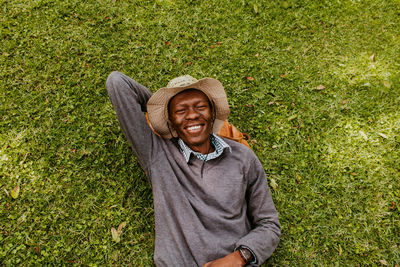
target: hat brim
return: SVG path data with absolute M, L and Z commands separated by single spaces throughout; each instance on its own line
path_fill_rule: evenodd
M 213 103 L 215 112 L 215 119 L 212 131 L 214 133 L 218 133 L 224 122 L 229 117 L 229 107 L 226 94 L 223 86 L 218 80 L 211 78 L 203 78 L 192 84 L 179 87 L 164 87 L 155 92 L 147 102 L 147 109 L 149 120 L 153 128 L 161 137 L 169 139 L 178 136 L 176 132 L 168 123 L 168 104 L 171 98 L 183 91 L 189 89 L 197 89 L 204 93 Z

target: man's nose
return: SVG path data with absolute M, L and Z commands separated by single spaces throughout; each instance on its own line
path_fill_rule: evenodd
M 189 108 L 189 109 L 187 113 L 186 119 L 195 119 L 199 117 L 200 115 L 196 109 L 194 108 Z

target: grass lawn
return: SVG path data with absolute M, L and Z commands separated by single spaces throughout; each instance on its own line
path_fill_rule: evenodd
M 5 266 L 46 264 L 99 266 L 110 265 L 153 266 L 154 224 L 151 188 L 123 136 L 105 88 L 105 81 L 110 71 L 117 70 L 129 75 L 154 91 L 163 86 L 173 77 L 189 74 L 197 78 L 216 77 L 225 85 L 231 107 L 231 122 L 252 137 L 253 149 L 263 163 L 282 224 L 282 238 L 277 250 L 267 262 L 267 266 L 335 265 L 340 266 L 400 266 L 400 4 L 397 0 L 337 1 L 243 1 L 193 1 L 169 0 L 143 1 L 1 0 L 0 27 L 1 48 L 0 61 L 0 263 Z M 110 229 L 126 222 L 118 243 L 113 240 Z M 19 186 L 19 195 L 14 189 Z

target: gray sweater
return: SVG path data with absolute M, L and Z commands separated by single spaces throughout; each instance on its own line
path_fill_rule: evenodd
M 250 148 L 228 139 L 223 140 L 231 146 L 231 152 L 226 149 L 221 156 L 205 163 L 202 179 L 200 173 L 203 162 L 194 156 L 187 162 L 174 139 L 168 140 L 159 137 L 152 132 L 143 113 L 146 109 L 146 104 L 151 94 L 149 90 L 130 78 L 118 72 L 113 72 L 107 80 L 106 84 L 111 101 L 115 109 L 120 125 L 141 165 L 151 181 L 154 201 L 156 239 L 155 244 L 154 260 L 157 266 L 201 266 L 209 261 L 217 259 L 233 252 L 238 246 L 243 245 L 249 248 L 255 253 L 258 265 L 264 262 L 276 248 L 279 241 L 280 231 L 278 216 L 267 183 L 263 166 Z

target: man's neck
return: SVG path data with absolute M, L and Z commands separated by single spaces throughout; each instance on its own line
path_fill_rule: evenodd
M 196 152 L 203 154 L 208 154 L 214 152 L 215 149 L 211 143 L 210 139 L 208 139 L 206 143 L 199 145 L 201 146 L 190 146 L 186 144 L 190 149 Z

